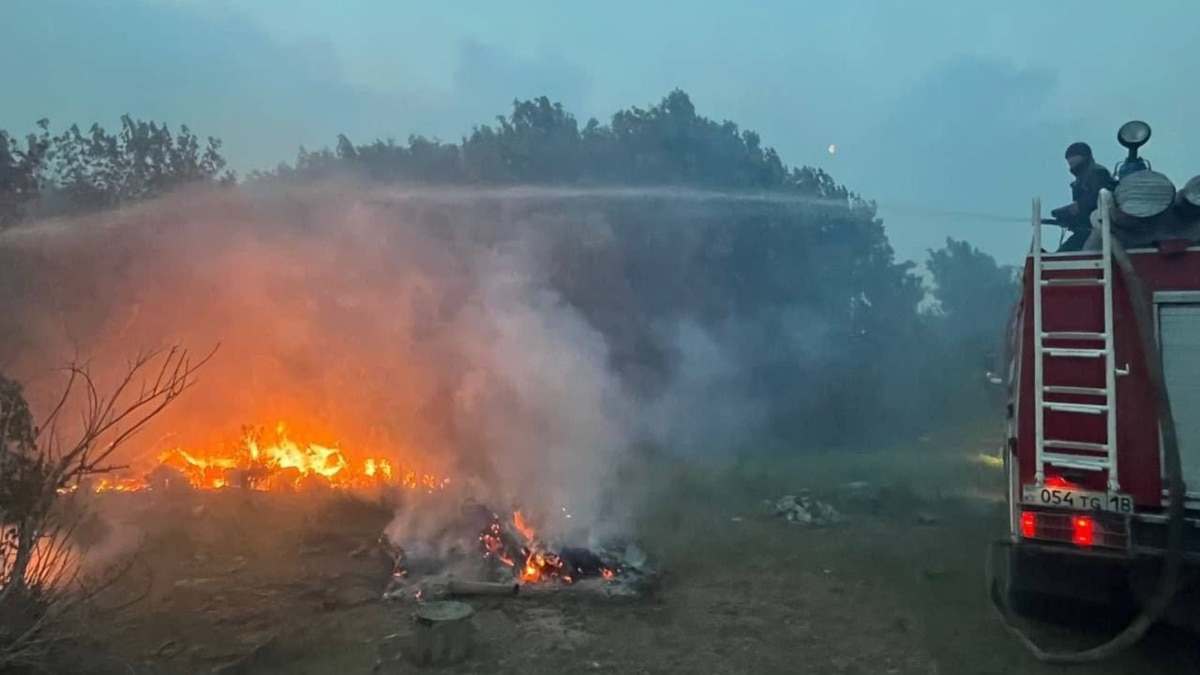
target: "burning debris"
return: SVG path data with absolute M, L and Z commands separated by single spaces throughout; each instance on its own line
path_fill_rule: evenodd
M 157 464 L 143 477 L 105 476 L 90 487 L 99 492 L 115 491 L 124 492 L 185 486 L 204 490 L 234 487 L 264 491 L 301 488 L 316 485 L 347 489 L 366 488 L 385 485 L 430 491 L 444 488 L 449 481 L 431 474 L 400 467 L 386 458 L 370 456 L 353 460 L 335 444 L 327 445 L 293 440 L 284 424 L 278 423 L 272 433 L 261 427 L 244 427 L 236 442 L 220 444 L 204 449 L 176 447 L 158 455 Z
M 647 564 L 646 556 L 635 544 L 614 542 L 594 549 L 574 546 L 554 546 L 542 540 L 518 509 L 510 518 L 503 518 L 479 503 L 468 503 L 456 519 L 434 538 L 443 545 L 439 548 L 423 540 L 400 545 L 383 537 L 380 542 L 390 549 L 394 559 L 393 577 L 384 594 L 385 599 L 404 599 L 422 601 L 455 596 L 506 596 L 569 587 L 596 592 L 602 595 L 632 597 L 642 594 L 656 577 Z
M 808 489 L 803 489 L 796 495 L 787 495 L 775 502 L 773 509 L 775 517 L 782 517 L 792 523 L 816 526 L 825 526 L 839 522 L 841 516 L 831 505 L 818 501 L 810 495 Z

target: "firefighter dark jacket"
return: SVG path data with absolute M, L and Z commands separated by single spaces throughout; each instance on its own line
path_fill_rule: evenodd
M 1075 181 L 1071 183 L 1072 200 L 1078 207 L 1077 211 L 1068 218 L 1068 227 L 1072 232 L 1090 229 L 1089 215 L 1098 207 L 1100 191 L 1106 188 L 1111 190 L 1116 186 L 1110 171 L 1095 161 L 1091 161 L 1083 167 Z

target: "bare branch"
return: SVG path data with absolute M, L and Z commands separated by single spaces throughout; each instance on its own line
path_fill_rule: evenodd
M 216 352 L 216 347 L 199 361 L 193 363 L 185 350 L 175 347 L 168 350 L 141 353 L 130 362 L 125 374 L 109 396 L 101 396 L 94 380 L 86 369 L 72 366 L 74 378 L 83 383 L 87 400 L 81 434 L 77 442 L 56 456 L 56 471 L 64 481 L 54 489 L 64 488 L 74 479 L 109 470 L 104 464 L 111 455 L 194 384 L 194 375 Z M 138 377 L 156 359 L 162 358 L 157 370 L 145 378 Z M 136 387 L 138 393 L 130 398 L 125 395 Z
M 80 514 L 71 512 L 72 496 L 87 476 L 117 469 L 108 459 L 194 384 L 195 373 L 215 355 L 217 348 L 195 362 L 183 348 L 139 352 L 108 395 L 103 395 L 87 364 L 76 362 L 67 367 L 66 385 L 40 427 L 35 428 L 17 384 L 5 389 L 0 415 L 0 606 L 0 617 L 17 616 L 18 625 L 0 627 L 0 673 L 15 665 L 36 665 L 64 636 L 61 620 L 70 612 L 97 597 L 133 566 L 132 557 L 124 567 L 110 566 L 98 585 L 81 576 L 80 553 L 72 543 Z M 75 400 L 79 401 L 80 429 L 74 441 L 63 443 L 60 420 Z M 13 410 L 24 417 L 15 420 Z
M 45 429 L 50 426 L 53 425 L 66 404 L 74 387 L 76 372 L 74 369 L 68 369 L 69 378 L 62 391 L 61 395 L 39 427 L 41 429 Z

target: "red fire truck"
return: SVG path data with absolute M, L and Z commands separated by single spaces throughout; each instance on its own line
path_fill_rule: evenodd
M 1144 632 L 1146 625 L 1183 608 L 1198 608 L 1183 582 L 1200 562 L 1200 175 L 1179 189 L 1136 154 L 1151 134 L 1146 124 L 1132 121 L 1121 128 L 1117 138 L 1130 154 L 1114 173 L 1119 179 L 1114 189 L 1102 192 L 1099 207 L 1091 217 L 1094 233 L 1086 251 L 1050 253 L 1043 250 L 1043 221 L 1039 199 L 1032 204 L 1033 244 L 1024 264 L 1022 290 L 1009 327 L 1006 382 L 1008 388 L 1007 443 L 1004 454 L 1009 506 L 1008 568 L 1003 594 L 993 584 L 993 595 L 1011 615 L 1043 615 L 1085 603 L 1143 611 L 1127 631 Z

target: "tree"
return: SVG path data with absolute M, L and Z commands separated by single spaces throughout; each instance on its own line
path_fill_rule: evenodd
M 40 426 L 36 425 L 19 383 L 0 375 L 0 670 L 42 664 L 56 639 L 51 627 L 95 589 L 79 585 L 69 540 L 74 524 L 71 500 L 89 477 L 115 470 L 111 460 L 116 451 L 190 387 L 203 360 L 194 363 L 183 349 L 137 355 L 111 393 L 105 396 L 84 366 L 72 365 L 61 397 Z M 76 402 L 81 403 L 81 429 L 68 440 L 63 437 L 62 414 Z
M 226 161 L 219 151 L 222 142 L 210 136 L 203 147 L 199 138 L 185 125 L 174 135 L 166 125 L 136 120 L 127 115 L 121 117 L 121 129 L 116 135 L 110 134 L 94 123 L 85 136 L 76 125 L 55 137 L 49 154 L 52 162 L 49 176 L 60 210 L 75 212 L 105 208 L 162 195 L 181 186 L 196 183 L 232 184 L 236 176 L 225 170 Z
M 940 389 L 948 400 L 953 400 L 961 407 L 988 406 L 990 399 L 986 394 L 984 371 L 995 366 L 992 362 L 998 355 L 1010 309 L 1018 297 L 1019 281 L 1017 268 L 1000 265 L 991 257 L 966 242 L 948 238 L 944 248 L 930 251 L 926 265 L 934 283 L 933 296 L 937 304 L 932 314 L 932 336 L 936 338 L 936 354 L 940 362 L 937 372 L 942 374 Z
M 790 167 L 753 132 L 700 116 L 687 93 L 675 90 L 654 106 L 617 111 L 606 124 L 593 119 L 581 125 L 564 107 L 545 98 L 514 102 L 510 115 L 476 128 L 457 145 L 412 137 L 406 145 L 378 141 L 360 146 L 340 135 L 335 150 L 303 151 L 294 164 L 255 178 L 301 182 L 343 173 L 375 181 L 479 185 L 559 185 L 639 188 L 638 199 L 596 197 L 507 204 L 504 224 L 484 207 L 438 206 L 443 221 L 480 223 L 478 236 L 489 241 L 518 220 L 548 243 L 548 283 L 608 338 L 614 365 L 634 387 L 652 387 L 670 380 L 672 363 L 661 326 L 669 321 L 695 321 L 706 330 L 730 332 L 731 345 L 753 392 L 769 401 L 776 431 L 815 442 L 854 441 L 861 426 L 850 421 L 870 408 L 879 428 L 911 427 L 913 397 L 890 397 L 883 386 L 913 375 L 908 352 L 921 348 L 916 309 L 924 291 L 910 264 L 897 262 L 874 207 L 817 167 Z M 810 344 L 818 332 L 823 336 L 818 350 Z M 797 325 L 801 315 L 814 326 Z
M 788 168 L 773 149 L 764 147 L 757 133 L 741 130 L 732 121 L 718 122 L 699 116 L 688 94 L 676 89 L 650 109 L 632 108 L 616 112 L 607 125 L 592 119 L 582 126 L 562 105 L 544 97 L 514 102 L 510 115 L 498 117 L 495 126 L 479 125 L 456 145 L 413 135 L 404 146 L 390 140 L 357 145 L 344 135 L 337 138 L 336 150 L 301 151 L 293 165 L 282 164 L 273 171 L 253 174 L 256 179 L 314 180 L 342 172 L 383 182 L 406 181 L 425 183 L 490 184 L 683 186 L 729 190 L 782 190 L 829 200 L 834 208 L 859 199 L 818 167 Z
M 948 238 L 945 248 L 930 251 L 927 266 L 934 283 L 939 316 L 943 317 L 949 335 L 969 337 L 994 337 L 1002 332 L 1007 313 L 996 308 L 1009 308 L 1016 299 L 1019 289 L 1017 270 L 1010 266 L 1001 266 L 990 256 L 966 242 Z
M 13 225 L 25 217 L 28 207 L 39 198 L 41 190 L 41 177 L 50 147 L 48 121 L 43 119 L 38 122 L 40 133 L 27 135 L 24 148 L 5 131 L 0 130 L 0 230 Z
M 613 366 L 645 394 L 670 379 L 674 367 L 663 324 L 686 321 L 725 335 L 751 390 L 768 401 L 776 431 L 815 442 L 858 441 L 863 433 L 912 433 L 945 401 L 957 397 L 984 355 L 993 343 L 1014 288 L 1011 271 L 961 241 L 930 254 L 929 269 L 936 282 L 940 311 L 931 315 L 918 310 L 925 292 L 912 264 L 896 260 L 875 207 L 818 167 L 790 167 L 753 131 L 701 116 L 687 93 L 675 89 L 649 108 L 633 107 L 582 123 L 561 105 L 544 97 L 514 102 L 509 114 L 477 127 L 457 143 L 411 135 L 404 144 L 390 139 L 358 144 L 341 134 L 332 148 L 300 151 L 294 162 L 251 175 L 251 180 L 299 183 L 349 176 L 374 184 L 600 187 L 612 190 L 575 190 L 573 200 L 501 200 L 491 197 L 415 207 L 408 220 L 429 223 L 443 236 L 466 236 L 490 246 L 534 231 L 543 247 L 546 283 L 608 338 Z M 80 212 L 150 198 L 190 182 L 231 183 L 215 138 L 204 147 L 185 126 L 176 137 L 164 126 L 125 118 L 116 136 L 94 125 L 86 135 L 75 126 L 57 136 L 30 137 L 21 149 L 9 139 L 0 164 L 9 185 L 40 186 L 42 212 Z M 32 204 L 28 199 L 10 213 L 26 213 Z M 856 424 L 866 414 L 875 424 Z
M 158 196 L 188 184 L 199 183 L 232 184 L 237 177 L 226 169 L 226 160 L 220 153 L 221 141 L 211 137 L 203 142 L 185 125 L 173 134 L 166 125 L 138 120 L 126 115 L 121 118 L 121 130 L 112 135 L 96 123 L 85 133 L 75 124 L 59 135 L 50 135 L 48 120 L 38 121 L 39 133 L 28 135 L 23 148 L 8 132 L 0 131 L 0 227 L 10 226 L 28 217 L 35 210 L 42 215 L 87 212 Z

